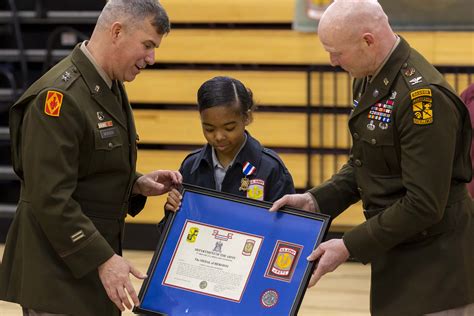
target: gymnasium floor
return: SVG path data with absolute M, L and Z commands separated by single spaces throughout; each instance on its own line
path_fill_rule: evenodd
M 298 315 L 301 316 L 365 316 L 370 315 L 368 310 L 369 302 L 370 267 L 355 263 L 345 263 L 334 272 L 325 276 L 317 285 L 307 291 Z M 152 257 L 152 252 L 146 251 L 133 251 L 129 250 L 125 252 L 124 256 L 140 270 L 146 272 L 147 268 Z M 18 305 L 0 301 L 0 316 L 22 316 L 21 310 Z M 141 282 L 133 278 L 133 283 L 138 293 Z M 3 244 L 0 244 L 0 259 L 3 254 Z M 128 316 L 134 315 L 132 312 L 128 311 L 122 314 Z

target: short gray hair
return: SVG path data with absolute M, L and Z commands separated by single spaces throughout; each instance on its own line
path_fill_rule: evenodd
M 166 34 L 170 32 L 170 22 L 167 13 L 158 0 L 109 0 L 104 7 L 98 19 L 97 24 L 100 26 L 105 26 L 119 20 L 131 25 L 133 27 L 141 24 L 145 20 L 150 18 L 152 19 L 151 23 L 155 28 L 156 32 L 161 35 Z

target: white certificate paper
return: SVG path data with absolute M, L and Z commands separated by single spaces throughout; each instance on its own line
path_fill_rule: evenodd
M 263 241 L 264 237 L 231 230 L 223 228 L 188 220 L 185 223 L 162 284 L 231 301 L 240 302 Z

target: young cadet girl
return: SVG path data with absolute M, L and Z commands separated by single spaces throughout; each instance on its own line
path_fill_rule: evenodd
M 206 81 L 198 90 L 198 105 L 203 133 L 208 143 L 203 147 L 189 154 L 184 160 L 179 170 L 183 177 L 183 182 L 259 200 L 263 200 L 273 202 L 286 194 L 290 194 L 295 192 L 292 178 L 284 164 L 277 154 L 273 151 L 264 147 L 246 131 L 245 127 L 251 123 L 253 111 L 255 107 L 251 90 L 246 88 L 239 80 L 228 77 L 219 76 Z M 170 211 L 176 210 L 180 204 L 180 195 L 176 189 L 169 193 L 165 210 Z

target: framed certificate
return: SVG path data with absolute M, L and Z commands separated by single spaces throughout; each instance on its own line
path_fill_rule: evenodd
M 291 208 L 285 208 L 277 212 L 267 211 L 273 204 L 184 184 L 182 204 L 179 211 L 173 214 L 168 219 L 148 271 L 148 278 L 143 282 L 139 295 L 141 304 L 133 312 L 151 315 L 296 315 L 300 305 L 315 263 L 306 261 L 306 257 L 319 245 L 327 231 L 329 224 L 329 216 L 311 213 Z

